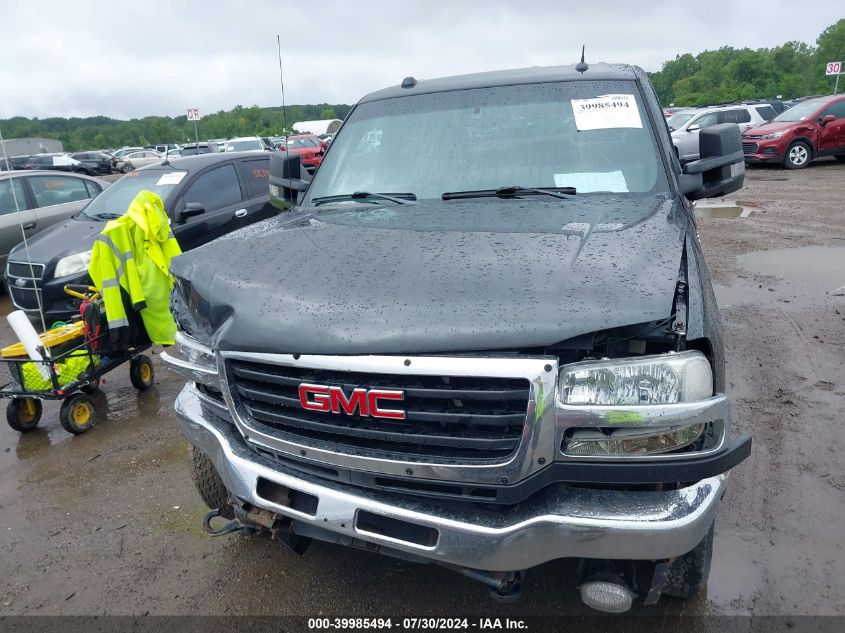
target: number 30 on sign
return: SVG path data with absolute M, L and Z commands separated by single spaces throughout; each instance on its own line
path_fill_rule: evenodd
M 842 67 L 842 62 L 829 62 L 826 66 L 826 75 L 836 75 L 840 74 Z

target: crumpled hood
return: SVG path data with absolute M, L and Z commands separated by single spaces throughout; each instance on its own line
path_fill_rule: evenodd
M 634 198 L 605 201 L 584 196 L 576 201 L 492 200 L 425 202 L 415 205 L 323 210 L 310 214 L 285 215 L 248 227 L 174 259 L 171 269 L 177 279 L 178 303 L 205 332 L 193 332 L 219 349 L 284 353 L 327 354 L 427 353 L 541 347 L 599 329 L 663 319 L 670 315 L 688 220 L 679 203 L 661 198 Z M 484 226 L 483 231 L 465 227 Z

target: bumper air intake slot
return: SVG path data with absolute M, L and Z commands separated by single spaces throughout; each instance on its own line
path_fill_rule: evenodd
M 316 496 L 284 486 L 263 478 L 259 477 L 256 486 L 256 492 L 259 497 L 275 504 L 290 508 L 299 512 L 312 516 L 316 515 L 318 500 Z
M 358 510 L 355 524 L 356 530 L 426 547 L 431 547 L 435 546 L 439 537 L 439 532 L 435 529 L 405 521 L 379 515 L 363 510 Z

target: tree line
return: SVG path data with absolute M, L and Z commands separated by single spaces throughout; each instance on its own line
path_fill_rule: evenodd
M 65 151 L 74 151 L 167 143 L 186 143 L 195 139 L 194 123 L 187 120 L 187 114 L 175 117 L 153 116 L 125 121 L 102 116 L 79 118 L 54 117 L 45 119 L 16 117 L 0 121 L 4 139 L 33 137 L 54 138 L 62 141 Z M 352 106 L 343 104 L 317 104 L 313 105 L 289 105 L 284 113 L 281 107 L 237 106 L 227 111 L 222 110 L 202 117 L 196 124 L 200 140 L 246 136 L 274 136 L 293 132 L 291 126 L 298 121 L 326 119 L 343 119 Z
M 684 54 L 664 63 L 661 70 L 650 75 L 662 105 L 695 106 L 751 99 L 780 97 L 787 99 L 816 94 L 825 95 L 833 93 L 835 76 L 825 76 L 826 62 L 845 61 L 845 19 L 841 19 L 823 31 L 816 40 L 816 47 L 793 40 L 777 47 L 756 49 L 724 47 L 714 51 L 705 51 L 697 55 Z M 845 79 L 841 79 L 839 88 L 845 91 Z
M 684 54 L 664 63 L 661 70 L 650 75 L 662 104 L 694 106 L 748 99 L 781 97 L 786 99 L 813 94 L 832 94 L 835 77 L 825 77 L 825 64 L 830 61 L 845 61 L 845 18 L 823 30 L 813 46 L 794 40 L 772 49 L 757 49 L 724 47 L 696 55 Z M 0 121 L 4 138 L 46 137 L 60 140 L 67 151 L 169 143 L 184 143 L 194 139 L 194 124 L 184 115 L 175 117 L 154 116 L 124 121 L 101 116 L 84 118 L 33 118 L 17 117 Z M 203 116 L 198 124 L 199 140 L 245 136 L 274 136 L 292 132 L 291 125 L 297 121 L 345 117 L 352 106 L 341 104 L 289 105 L 285 115 L 280 107 L 237 106 L 233 109 Z M 845 79 L 841 88 L 845 91 Z

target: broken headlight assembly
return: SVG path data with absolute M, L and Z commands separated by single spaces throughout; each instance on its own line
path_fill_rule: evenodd
M 178 331 L 175 336 L 175 344 L 162 352 L 161 358 L 169 367 L 189 380 L 214 387 L 219 387 L 218 371 L 216 357 L 210 348 L 197 341 L 182 331 Z
M 695 443 L 705 432 L 707 424 L 693 418 L 686 424 L 659 425 L 659 418 L 684 413 L 686 404 L 692 407 L 713 397 L 713 378 L 711 366 L 706 357 L 698 350 L 632 358 L 592 360 L 565 365 L 561 370 L 559 378 L 559 403 L 570 412 L 589 411 L 601 417 L 599 426 L 568 428 L 560 448 L 567 457 L 616 457 L 657 455 L 681 450 Z

